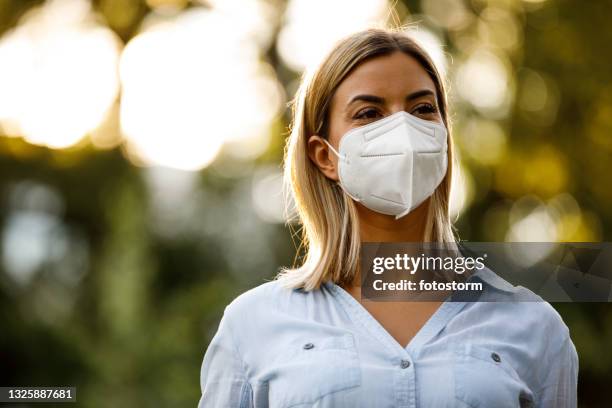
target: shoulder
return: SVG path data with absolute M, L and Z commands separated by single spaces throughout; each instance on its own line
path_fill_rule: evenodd
M 558 338 L 569 338 L 569 329 L 558 312 L 554 309 L 552 305 L 529 289 L 521 286 L 514 286 L 498 277 L 492 285 L 491 280 L 486 284 L 479 300 L 472 305 L 476 309 L 490 314 L 490 318 L 497 320 L 509 328 L 529 330 L 532 335 L 553 335 Z
M 475 333 L 480 333 L 483 337 L 496 344 L 504 344 L 512 358 L 517 364 L 518 370 L 549 371 L 559 364 L 572 364 L 578 359 L 570 336 L 570 332 L 562 317 L 551 304 L 527 288 L 510 284 L 489 270 L 490 273 L 480 276 L 485 283 L 483 291 L 478 301 L 467 303 L 457 322 L 461 325 L 473 325 Z M 545 374 L 537 374 L 536 377 L 543 378 Z M 527 377 L 534 375 L 524 372 Z
M 488 268 L 484 268 L 469 279 L 474 279 L 484 283 L 483 290 L 477 302 L 474 302 L 477 309 L 484 309 L 492 313 L 494 319 L 496 315 L 509 319 L 513 316 L 512 320 L 505 323 L 512 325 L 512 321 L 524 325 L 535 326 L 543 330 L 551 331 L 558 335 L 569 336 L 569 331 L 559 313 L 547 302 L 543 298 L 527 288 L 513 285 Z
M 552 305 L 528 289 L 521 287 L 517 287 L 513 299 L 509 304 L 510 313 L 515 314 L 515 318 L 519 321 L 524 323 L 525 327 L 532 331 L 533 334 L 538 334 L 542 338 L 549 338 L 554 337 L 554 341 L 558 344 L 569 339 L 570 334 L 569 329 L 561 316 Z
M 258 344 L 260 337 L 269 325 L 268 323 L 274 320 L 274 316 L 278 299 L 283 293 L 278 284 L 274 281 L 269 281 L 252 288 L 242 293 L 236 297 L 225 307 L 222 319 L 222 326 L 229 330 L 233 342 L 241 355 L 249 350 L 248 343 Z
M 286 283 L 278 279 L 276 279 L 261 284 L 246 291 L 236 297 L 227 307 L 229 312 L 254 311 L 275 308 L 300 307 L 298 305 L 326 299 L 329 292 L 328 287 L 323 283 L 319 289 L 308 291 L 298 288 L 289 288 Z
M 550 303 L 546 302 L 543 298 L 525 287 L 513 285 L 497 276 L 488 275 L 481 278 L 485 285 L 480 298 L 476 301 L 467 303 L 455 322 L 459 329 L 471 326 L 472 335 L 479 338 L 482 342 L 495 345 L 502 348 L 510 358 L 515 368 L 523 378 L 531 378 L 530 382 L 537 387 L 544 383 L 550 373 L 558 371 L 560 367 L 577 367 L 577 354 L 571 338 L 569 329 L 561 316 Z
M 530 290 L 521 286 L 515 286 L 513 293 L 507 294 L 509 302 L 492 302 L 493 313 L 498 314 L 497 333 L 511 350 L 512 359 L 517 363 L 516 369 L 524 379 L 528 379 L 538 394 L 545 388 L 551 385 L 558 386 L 560 382 L 574 382 L 574 389 L 578 371 L 578 356 L 576 348 L 571 338 L 569 329 L 562 317 L 552 305 Z
M 224 322 L 231 330 L 233 341 L 241 357 L 248 367 L 256 367 L 275 357 L 278 345 L 287 340 L 288 332 L 300 327 L 301 322 L 308 321 L 307 314 L 318 307 L 313 307 L 314 304 L 320 305 L 321 300 L 325 301 L 326 295 L 325 290 L 316 290 L 307 292 L 300 289 L 291 289 L 283 286 L 278 280 L 266 282 L 246 291 L 238 296 L 226 306 L 223 318 Z
M 233 299 L 225 308 L 225 318 L 233 320 L 238 320 L 245 316 L 245 313 L 252 314 L 255 312 L 261 312 L 273 307 L 277 301 L 278 296 L 283 295 L 283 291 L 277 281 L 268 281 L 250 289 L 242 293 Z
M 241 331 L 250 330 L 263 331 L 266 325 L 281 321 L 288 315 L 299 316 L 314 303 L 319 303 L 326 298 L 326 289 L 309 291 L 288 288 L 278 280 L 272 280 L 261 284 L 246 291 L 239 295 L 226 306 L 224 314 L 224 319 L 228 320 L 233 327 L 240 327 Z

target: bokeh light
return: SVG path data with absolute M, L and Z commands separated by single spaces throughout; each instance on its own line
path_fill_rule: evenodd
M 494 165 L 500 162 L 505 157 L 507 146 L 507 136 L 504 130 L 498 122 L 477 117 L 468 118 L 459 130 L 458 135 L 458 140 L 461 145 L 462 149 L 470 159 L 484 165 Z
M 84 0 L 50 0 L 40 7 L 30 11 L 16 28 L 0 39 L 0 133 L 22 136 L 30 143 L 59 148 L 72 146 L 100 124 L 117 97 L 118 91 L 117 61 L 120 50 L 120 42 L 113 32 L 97 23 L 89 3 Z
M 462 165 L 458 165 L 453 168 L 453 173 L 450 202 L 449 204 L 450 210 L 450 215 L 453 220 L 458 218 L 470 205 L 474 197 L 474 181 L 468 169 Z
M 480 17 L 477 28 L 479 37 L 484 45 L 509 51 L 514 51 L 520 48 L 523 42 L 521 25 L 518 20 L 517 14 L 505 7 L 493 6 L 488 6 L 480 13 Z
M 553 145 L 545 145 L 534 149 L 522 151 L 509 151 L 506 160 L 497 167 L 495 181 L 496 188 L 508 197 L 520 197 L 526 192 L 536 194 L 544 198 L 550 198 L 564 191 L 571 182 L 567 167 L 567 162 L 563 154 Z
M 422 5 L 424 12 L 435 22 L 440 26 L 450 30 L 458 30 L 466 27 L 472 22 L 475 16 L 469 9 L 463 0 L 423 0 Z
M 557 86 L 552 80 L 541 73 L 531 69 L 523 68 L 519 73 L 520 89 L 518 101 L 518 105 L 522 111 L 523 115 L 528 119 L 531 124 L 542 126 L 549 126 L 555 121 L 560 101 L 560 94 Z
M 269 123 L 279 111 L 283 96 L 272 70 L 259 62 L 259 48 L 255 42 L 244 36 L 244 32 L 232 29 L 236 23 L 227 14 L 201 8 L 194 8 L 170 17 L 152 15 L 140 34 L 129 42 L 121 58 L 120 70 L 123 89 L 121 105 L 121 128 L 127 138 L 129 154 L 146 164 L 156 164 L 184 170 L 196 170 L 206 167 L 216 156 L 226 141 L 258 137 L 258 147 L 265 146 Z
M 467 60 L 458 67 L 456 75 L 456 85 L 459 95 L 484 114 L 496 117 L 503 116 L 506 114 L 512 100 L 513 93 L 510 76 L 506 65 L 500 57 L 489 50 L 483 49 L 478 49 L 468 56 Z
M 272 223 L 284 223 L 287 219 L 285 212 L 285 205 L 283 193 L 283 175 L 279 168 L 276 167 L 264 168 L 259 169 L 253 176 L 252 197 L 254 208 L 256 213 L 262 220 Z
M 557 226 L 554 217 L 549 207 L 542 202 L 535 196 L 525 196 L 515 202 L 509 214 L 511 227 L 507 234 L 506 241 L 515 242 L 556 242 L 558 237 Z
M 417 25 L 415 26 L 410 26 L 405 32 L 419 44 L 427 53 L 433 61 L 440 74 L 443 76 L 446 74 L 447 66 L 447 60 L 445 50 L 442 41 L 438 35 L 423 25 Z M 418 21 L 418 15 L 413 18 Z
M 388 2 L 384 0 L 338 0 L 334 1 L 320 0 L 289 0 L 285 16 L 285 23 L 279 34 L 278 45 L 278 51 L 284 62 L 295 71 L 301 71 L 317 64 L 338 39 L 357 30 L 370 27 L 385 22 L 389 16 L 390 11 Z

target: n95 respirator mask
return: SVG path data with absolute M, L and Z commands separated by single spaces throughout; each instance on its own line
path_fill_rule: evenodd
M 367 125 L 352 129 L 341 138 L 338 152 L 325 140 L 324 141 L 338 157 L 339 184 L 349 196 L 369 209 L 383 214 L 392 215 L 399 219 L 418 206 L 431 196 L 443 179 L 447 170 L 447 132 L 445 126 L 439 123 L 427 121 L 401 111 Z

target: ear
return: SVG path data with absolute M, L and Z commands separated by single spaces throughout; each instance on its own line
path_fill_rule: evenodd
M 307 147 L 309 156 L 312 161 L 326 177 L 337 182 L 339 179 L 337 168 L 338 168 L 338 158 L 323 140 L 325 140 L 318 135 L 314 135 L 309 138 Z

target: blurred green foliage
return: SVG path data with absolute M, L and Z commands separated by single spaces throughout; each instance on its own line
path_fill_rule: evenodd
M 52 210 L 69 242 L 68 259 L 52 259 L 41 263 L 27 284 L 21 284 L 0 265 L 0 384 L 5 385 L 77 385 L 79 407 L 194 406 L 199 398 L 199 372 L 201 360 L 225 306 L 234 296 L 274 276 L 278 267 L 293 263 L 296 248 L 287 226 L 261 220 L 251 206 L 251 177 L 255 168 L 280 164 L 287 114 L 272 129 L 274 139 L 268 151 L 253 163 L 245 164 L 223 154 L 210 167 L 196 174 L 198 198 L 194 203 L 179 202 L 168 222 L 183 226 L 170 234 L 160 233 L 151 215 L 154 204 L 142 169 L 128 162 L 120 148 L 97 150 L 86 141 L 73 148 L 57 151 L 31 145 L 18 138 L 0 137 L 0 227 L 6 230 L 18 212 L 32 209 L 27 197 L 41 193 L 46 201 L 60 200 L 59 209 Z M 470 198 L 457 223 L 461 238 L 474 241 L 505 240 L 513 215 L 558 198 L 555 205 L 575 207 L 560 222 L 561 240 L 611 240 L 612 227 L 612 191 L 609 180 L 612 169 L 612 58 L 607 50 L 612 39 L 610 2 L 547 1 L 533 8 L 527 2 L 475 0 L 464 5 L 475 16 L 485 12 L 491 4 L 507 9 L 520 28 L 514 43 L 502 47 L 511 75 L 510 84 L 515 96 L 505 115 L 476 109 L 454 95 L 454 124 L 462 162 L 471 179 Z M 608 407 L 608 387 L 612 379 L 612 306 L 608 304 L 556 304 L 570 330 L 580 357 L 579 402 L 582 407 Z M 123 41 L 129 41 L 154 2 L 97 0 L 93 4 Z M 438 29 L 450 53 L 460 61 L 470 41 L 490 39 L 503 43 L 509 30 L 493 13 L 491 26 L 473 24 L 463 28 Z M 0 34 L 14 26 L 22 14 L 39 2 L 0 0 Z M 284 66 L 273 44 L 265 55 L 290 95 L 300 74 Z M 415 1 L 399 3 L 400 16 L 436 7 Z M 487 130 L 504 142 L 488 148 Z M 494 148 L 501 152 L 490 160 L 482 160 Z M 64 271 L 77 271 L 78 279 L 65 278 Z M 538 89 L 548 96 L 540 103 L 536 100 Z M 472 138 L 474 129 L 483 131 L 482 139 Z M 502 23 L 501 35 L 494 30 Z

